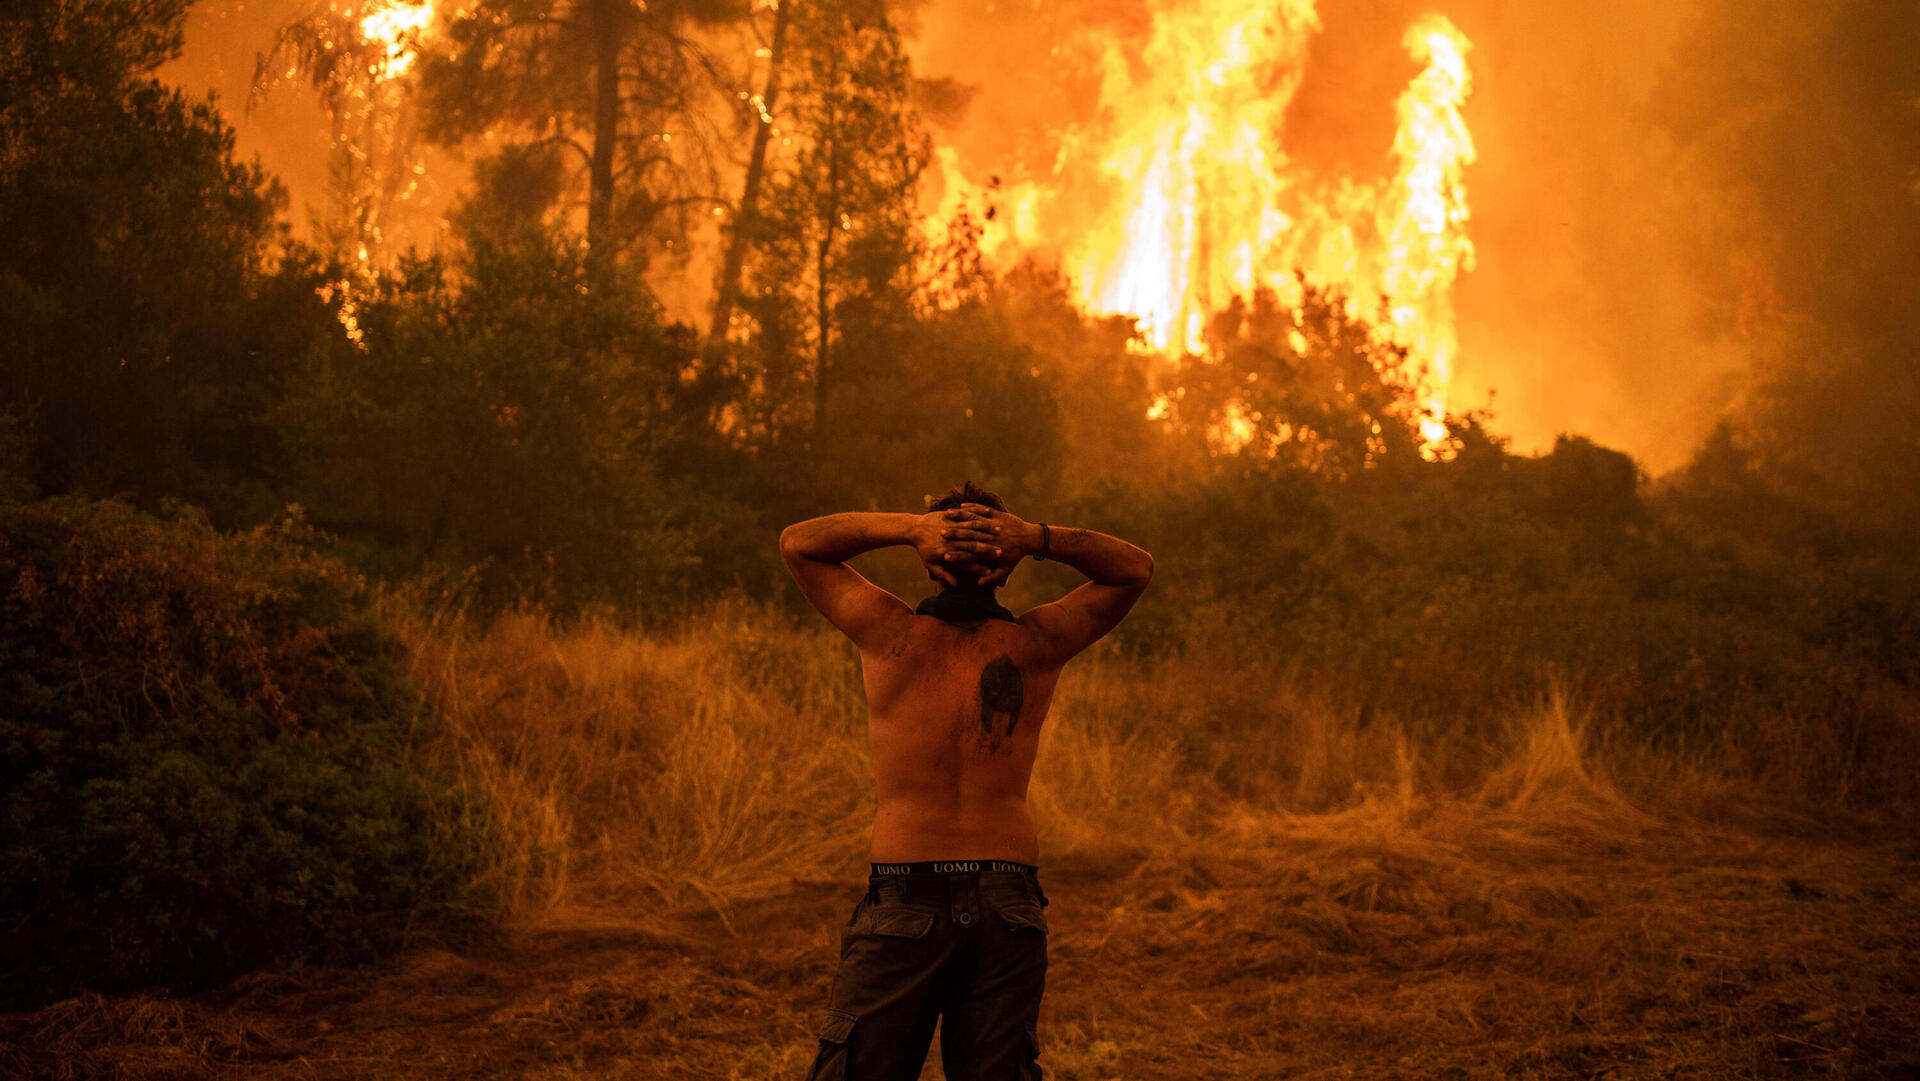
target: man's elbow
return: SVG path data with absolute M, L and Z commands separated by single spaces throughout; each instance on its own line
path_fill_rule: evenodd
M 1091 576 L 1098 584 L 1112 588 L 1126 590 L 1137 596 L 1145 590 L 1154 573 L 1154 561 L 1152 555 L 1134 545 L 1132 552 L 1107 570 L 1104 575 Z

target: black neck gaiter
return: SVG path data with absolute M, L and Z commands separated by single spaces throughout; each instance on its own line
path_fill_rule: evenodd
M 943 591 L 923 599 L 915 609 L 916 615 L 932 616 L 947 622 L 971 622 L 987 619 L 997 619 L 1016 623 L 1015 615 L 999 604 L 991 590 L 957 588 Z

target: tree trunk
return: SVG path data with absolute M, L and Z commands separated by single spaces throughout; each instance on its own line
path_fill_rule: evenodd
M 623 37 L 622 0 L 590 0 L 590 31 L 593 37 L 595 94 L 592 155 L 590 169 L 587 232 L 589 251 L 596 257 L 610 256 L 613 250 L 610 240 L 613 174 L 619 112 L 619 61 Z
M 771 40 L 769 67 L 759 109 L 754 117 L 755 129 L 741 198 L 737 208 L 721 273 L 716 285 L 716 298 L 710 326 L 710 338 L 717 340 L 725 337 L 739 295 L 741 275 L 753 220 L 757 213 L 758 194 L 765 172 L 765 161 L 779 89 L 779 82 L 790 10 L 800 0 L 778 0 Z
M 830 278 L 832 244 L 840 213 L 839 196 L 839 148 L 830 142 L 827 151 L 829 166 L 828 171 L 826 211 L 816 252 L 816 305 L 817 341 L 814 426 L 817 432 L 823 429 L 826 419 L 830 371 L 831 309 Z
M 817 278 L 816 295 L 816 313 L 818 336 L 814 384 L 815 398 L 814 421 L 816 430 L 823 426 L 826 413 L 829 377 L 830 313 L 830 295 L 827 274 L 830 263 L 830 252 L 834 226 L 830 221 L 824 230 L 817 248 L 816 271 Z
M 816 253 L 816 308 L 817 342 L 814 427 L 816 438 L 824 431 L 828 408 L 828 396 L 831 373 L 830 352 L 832 322 L 830 280 L 832 245 L 842 212 L 841 201 L 842 130 L 835 92 L 840 84 L 837 55 L 829 54 L 830 67 L 824 77 L 827 110 L 815 135 L 825 155 L 827 166 L 824 200 L 814 205 L 820 213 L 821 234 Z

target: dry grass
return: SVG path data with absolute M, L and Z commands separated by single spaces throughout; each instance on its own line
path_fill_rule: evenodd
M 1053 973 L 1042 1033 L 1049 1077 L 1072 1080 L 1296 1077 L 1920 1077 L 1920 892 L 1912 834 L 1756 793 L 1751 748 L 1731 737 L 1724 752 L 1684 762 L 1640 749 L 1558 698 L 1517 710 L 1476 740 L 1419 738 L 1420 725 L 1344 714 L 1300 673 L 1217 665 L 1201 655 L 1144 662 L 1096 654 L 1063 680 L 1033 788 L 1053 906 Z M 433 754 L 494 795 L 508 847 L 493 873 L 512 898 L 513 920 L 496 940 L 459 953 L 424 948 L 368 971 L 261 976 L 197 1000 L 88 997 L 0 1020 L 0 1074 L 27 1077 L 800 1077 L 811 1054 L 810 1022 L 831 976 L 833 934 L 857 893 L 870 800 L 856 667 L 841 642 L 742 606 L 655 638 L 590 624 L 563 630 L 530 613 L 480 626 L 398 610 L 421 679 L 448 721 Z
M 507 614 L 480 628 L 457 614 L 429 615 L 396 601 L 390 614 L 413 648 L 413 671 L 447 722 L 435 756 L 493 796 L 508 843 L 495 877 L 506 887 L 517 917 L 641 896 L 666 904 L 754 895 L 799 877 L 826 877 L 861 850 L 872 809 L 857 664 L 846 644 L 826 628 L 802 627 L 750 605 L 723 606 L 670 632 L 642 637 L 593 620 L 562 630 L 537 611 Z M 1500 792 L 1532 803 L 1573 787 L 1615 814 L 1635 805 L 1707 818 L 1782 810 L 1782 797 L 1844 788 L 1846 763 L 1824 727 L 1766 714 L 1694 758 L 1650 751 L 1580 713 L 1563 695 L 1504 711 L 1476 737 L 1433 732 L 1417 718 L 1379 719 L 1334 704 L 1344 696 L 1286 668 L 1224 663 L 1205 653 L 1146 661 L 1096 651 L 1065 674 L 1031 794 L 1045 850 L 1056 859 L 1104 848 L 1119 838 L 1160 851 L 1190 844 L 1238 817 L 1328 812 L 1365 804 L 1411 805 Z
M 654 904 L 749 895 L 784 884 L 796 868 L 826 866 L 854 852 L 870 812 L 856 673 L 849 657 L 831 652 L 820 635 L 776 629 L 748 608 L 722 608 L 677 633 L 642 638 L 594 621 L 560 632 L 543 613 L 507 613 L 480 630 L 455 617 L 430 618 L 398 605 L 393 617 L 413 647 L 413 672 L 445 720 L 445 733 L 432 755 L 493 796 L 505 838 L 504 860 L 494 871 L 517 918 L 642 896 Z

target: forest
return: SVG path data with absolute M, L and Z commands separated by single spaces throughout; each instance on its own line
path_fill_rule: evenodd
M 1019 208 L 1012 178 L 952 198 L 938 131 L 972 91 L 914 70 L 914 5 L 887 0 L 476 0 L 403 24 L 407 3 L 300 7 L 259 51 L 262 92 L 315 94 L 335 125 L 324 200 L 304 207 L 236 142 L 237 103 L 191 93 L 160 74 L 184 49 L 191 0 L 16 0 L 0 24 L 0 972 L 0 1076 L 799 1076 L 842 902 L 872 812 L 857 661 L 792 588 L 774 540 L 787 523 L 840 510 L 909 510 L 966 479 L 996 490 L 1023 518 L 1102 529 L 1153 551 L 1159 574 L 1134 614 L 1064 681 L 1033 788 L 1060 923 L 1043 1061 L 1060 1078 L 1335 1076 L 1904 1077 L 1920 1067 L 1913 817 L 1920 809 L 1920 150 L 1920 16 L 1896 3 L 1697 5 L 1658 122 L 1739 216 L 1698 253 L 1704 281 L 1765 279 L 1705 315 L 1740 334 L 1739 383 L 1671 468 L 1576 430 L 1519 450 L 1497 405 L 1466 409 L 1442 394 L 1458 350 L 1446 285 L 1472 268 L 1456 245 L 1416 277 L 1331 278 L 1305 255 L 1244 290 L 1200 281 L 1168 323 L 1089 301 L 1084 273 L 995 240 Z M 419 161 L 461 163 L 436 234 L 403 205 Z M 1004 593 L 1017 611 L 1076 584 L 1053 563 L 1026 565 Z M 879 554 L 860 567 L 910 602 L 932 590 L 915 562 Z M 1129 1001 L 1140 983 L 1174 986 L 1172 1008 Z M 1739 46 L 1763 74 L 1708 60 Z

